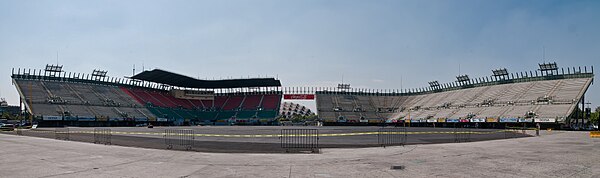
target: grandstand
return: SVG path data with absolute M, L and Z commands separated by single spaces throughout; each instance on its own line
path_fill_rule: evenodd
M 259 125 L 271 124 L 280 113 L 283 93 L 291 99 L 316 99 L 318 118 L 327 124 L 371 125 L 385 123 L 417 123 L 425 126 L 434 123 L 451 123 L 456 122 L 486 124 L 504 123 L 531 124 L 537 123 L 562 125 L 569 124 L 569 120 L 580 103 L 584 104 L 584 96 L 588 88 L 593 82 L 593 68 L 584 67 L 559 69 L 555 63 L 540 64 L 540 70 L 517 73 L 508 73 L 506 69 L 494 70 L 492 76 L 471 79 L 466 75 L 457 76 L 457 81 L 448 83 L 429 82 L 430 86 L 416 89 L 390 90 L 359 89 L 350 88 L 348 84 L 341 85 L 336 88 L 313 88 L 297 87 L 285 89 L 281 87 L 280 81 L 273 78 L 237 79 L 219 80 L 200 80 L 159 69 L 144 71 L 129 78 L 113 78 L 106 76 L 106 71 L 94 70 L 91 74 L 71 73 L 64 72 L 61 66 L 48 65 L 42 70 L 13 69 L 12 78 L 21 98 L 21 103 L 40 125 L 58 126 L 63 125 L 94 126 L 126 126 L 142 124 L 167 125 L 217 124 L 224 125 L 238 124 Z
M 583 103 L 583 96 L 593 81 L 593 68 L 582 67 L 562 69 L 552 68 L 548 71 L 540 69 L 540 71 L 498 75 L 460 81 L 461 76 L 457 77 L 458 81 L 440 85 L 436 82 L 430 82 L 430 87 L 406 90 L 384 90 L 328 88 L 316 91 L 317 107 L 319 118 L 327 124 L 390 123 L 409 123 L 465 122 L 482 124 L 503 122 L 510 123 L 520 123 L 567 124 L 568 119 L 580 102 Z
M 45 126 L 75 125 L 80 126 L 127 126 L 143 124 L 164 125 L 221 124 L 268 124 L 273 121 L 278 114 L 281 101 L 280 81 L 273 78 L 266 78 L 219 80 L 199 80 L 173 73 L 157 69 L 143 72 L 126 79 L 106 77 L 106 71 L 94 70 L 92 74 L 69 73 L 62 71 L 62 66 L 47 65 L 45 70 L 35 70 L 13 69 L 12 80 L 20 95 L 22 103 L 40 125 Z
M 283 102 L 280 107 L 280 116 L 284 118 L 291 118 L 295 115 L 303 116 L 307 116 L 314 115 L 314 113 L 308 108 L 307 107 L 297 103 L 289 102 Z

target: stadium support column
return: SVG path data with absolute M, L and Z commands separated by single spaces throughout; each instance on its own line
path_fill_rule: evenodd
M 585 125 L 584 124 L 586 118 L 585 107 L 585 92 L 582 96 L 581 101 L 581 125 Z
M 23 124 L 24 116 L 23 107 L 23 103 L 22 103 L 23 101 L 21 97 L 19 97 L 19 112 L 20 110 L 19 117 L 19 121 L 22 125 Z

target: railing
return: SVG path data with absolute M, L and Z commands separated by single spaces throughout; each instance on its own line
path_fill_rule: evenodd
M 165 144 L 167 147 L 167 149 L 176 149 L 178 148 L 188 150 L 192 150 L 194 146 L 195 135 L 193 130 L 185 129 L 169 129 L 165 130 L 164 135 Z
M 437 88 L 425 87 L 409 89 L 372 89 L 362 88 L 340 89 L 332 87 L 264 87 L 217 89 L 210 90 L 217 96 L 244 94 L 320 94 L 338 94 L 361 95 L 394 96 L 416 95 L 456 90 L 484 86 L 512 83 L 573 78 L 586 78 L 593 77 L 593 67 L 584 66 L 576 68 L 574 67 L 562 68 L 555 73 L 549 74 L 536 71 L 510 73 L 506 78 L 491 77 L 489 76 L 472 79 L 465 83 L 454 82 L 442 83 Z M 145 81 L 137 81 L 132 79 L 108 77 L 100 78 L 95 78 L 89 74 L 65 72 L 53 75 L 48 75 L 41 70 L 21 69 L 17 69 L 17 71 L 13 68 L 11 78 L 16 79 L 56 81 L 61 81 L 107 85 L 134 87 L 139 87 L 164 91 L 168 91 L 172 88 L 185 89 L 185 88 L 174 87 L 157 83 Z
M 465 128 L 460 126 L 454 128 L 454 142 L 457 143 L 466 142 L 470 142 L 471 140 L 471 131 L 469 128 Z
M 406 145 L 407 141 L 407 135 L 406 128 L 390 127 L 392 128 L 379 128 L 378 133 L 378 144 L 383 147 L 392 146 L 402 146 Z
M 282 129 L 280 138 L 281 144 L 281 148 L 285 149 L 286 152 L 293 152 L 310 151 L 313 153 L 318 153 L 320 148 L 319 145 L 319 131 L 316 129 Z
M 163 91 L 170 91 L 170 89 L 193 90 L 199 90 L 196 88 L 186 88 L 167 85 L 153 82 L 136 80 L 127 78 L 105 77 L 93 77 L 92 75 L 83 73 L 65 72 L 55 73 L 49 74 L 40 69 L 25 69 L 17 68 L 16 72 L 14 67 L 13 68 L 11 78 L 14 79 L 35 80 L 50 81 L 57 81 L 79 83 L 88 83 L 92 84 L 116 86 L 135 87 Z M 213 92 L 215 96 L 243 95 L 246 94 L 282 94 L 281 87 L 272 86 L 274 87 L 254 87 L 232 88 L 210 89 L 202 89 L 204 90 Z
M 54 129 L 54 131 L 55 139 L 62 140 L 70 140 L 70 135 L 69 128 L 58 128 Z
M 94 143 L 99 144 L 111 145 L 112 143 L 112 134 L 111 129 L 94 128 Z
M 517 131 L 515 130 L 509 129 L 505 129 L 504 131 L 504 135 L 505 139 L 514 138 L 518 137 L 517 136 Z
M 360 88 L 342 89 L 331 87 L 285 87 L 282 89 L 284 94 L 326 94 L 349 95 L 389 96 L 406 96 L 428 94 L 449 91 L 485 86 L 536 81 L 552 80 L 576 78 L 590 78 L 594 76 L 593 72 L 593 68 L 583 67 L 583 71 L 580 66 L 579 68 L 566 68 L 570 70 L 554 73 L 556 74 L 542 74 L 537 71 L 535 73 L 531 71 L 529 72 L 514 73 L 505 78 L 496 78 L 488 76 L 474 79 L 467 83 L 452 82 L 443 84 L 436 88 L 428 87 L 409 89 L 374 89 Z
M 15 128 L 15 131 L 16 135 L 22 136 L 23 134 L 23 130 L 20 128 Z

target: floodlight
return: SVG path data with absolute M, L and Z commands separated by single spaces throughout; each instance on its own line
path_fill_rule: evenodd
M 55 65 L 51 65 L 47 64 L 45 68 L 45 71 L 48 72 L 62 72 L 62 67 L 64 66 L 60 65 L 62 66 Z
M 350 87 L 351 89 L 350 84 L 338 84 L 338 87 L 336 88 L 341 89 L 350 89 Z
M 460 75 L 456 77 L 458 82 L 468 82 L 470 80 L 468 75 Z
M 107 71 L 98 70 L 94 69 L 92 73 L 92 76 L 97 77 L 102 77 L 100 78 L 106 77 Z
M 439 82 L 437 81 L 430 81 L 432 82 L 428 82 L 430 86 L 430 87 L 435 88 L 440 86 Z
M 558 70 L 558 68 L 556 62 L 551 62 L 553 63 L 545 63 L 539 64 L 540 71 L 549 71 Z
M 508 73 L 506 68 L 500 68 L 502 69 L 492 70 L 493 74 L 493 76 L 498 77 L 504 76 L 508 76 Z

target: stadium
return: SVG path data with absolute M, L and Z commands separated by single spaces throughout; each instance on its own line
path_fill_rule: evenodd
M 477 78 L 466 75 L 457 76 L 456 81 L 445 83 L 431 80 L 428 87 L 409 89 L 379 89 L 353 88 L 343 82 L 336 87 L 286 87 L 278 78 L 257 78 L 214 80 L 202 80 L 160 69 L 147 70 L 124 78 L 109 77 L 107 71 L 94 70 L 89 74 L 66 72 L 61 65 L 46 65 L 44 69 L 12 69 L 12 82 L 20 96 L 20 107 L 25 111 L 19 115 L 18 127 L 1 131 L 9 153 L 37 155 L 23 162 L 9 162 L 8 164 L 28 164 L 54 169 L 43 172 L 19 172 L 20 166 L 4 166 L 23 177 L 40 176 L 93 176 L 138 175 L 145 177 L 170 177 L 174 175 L 206 177 L 268 176 L 289 177 L 293 175 L 313 175 L 317 177 L 391 177 L 404 176 L 427 177 L 432 175 L 461 177 L 466 176 L 497 175 L 499 171 L 507 175 L 522 175 L 532 171 L 521 167 L 542 167 L 544 175 L 556 176 L 573 175 L 595 175 L 594 168 L 582 170 L 576 166 L 582 162 L 592 163 L 598 156 L 587 156 L 576 159 L 561 159 L 558 155 L 580 156 L 597 147 L 595 132 L 568 132 L 591 124 L 589 110 L 585 108 L 585 96 L 594 79 L 594 67 L 575 67 L 559 68 L 556 63 L 542 63 L 536 71 L 510 73 L 504 68 L 492 70 L 491 75 Z M 312 120 L 296 120 L 292 118 L 313 118 L 311 109 L 291 101 L 304 101 L 315 102 L 317 116 Z M 458 172 L 453 171 L 465 166 L 476 167 L 476 171 Z M 557 164 L 566 161 L 573 165 L 559 165 L 562 169 L 554 170 Z M 20 160 L 11 154 L 7 154 L 10 160 Z M 186 170 L 197 165 L 204 167 Z M 42 163 L 47 160 L 52 160 L 51 164 Z M 501 168 L 522 165 L 517 168 Z
M 186 0 L 168 1 L 146 0 L 39 1 L 1 0 L 0 5 L 0 172 L 0 178 L 158 177 L 163 178 L 252 178 L 350 178 L 447 177 L 451 178 L 524 177 L 579 177 L 600 178 L 600 88 L 595 85 L 595 72 L 600 64 L 600 1 L 528 0 L 481 1 L 463 0 L 383 0 L 375 1 L 353 0 L 225 0 Z
M 575 67 L 559 68 L 556 63 L 542 63 L 536 71 L 511 73 L 505 68 L 493 70 L 490 76 L 471 78 L 467 75 L 456 76 L 457 81 L 445 83 L 430 81 L 428 87 L 409 89 L 377 89 L 351 88 L 349 84 L 340 84 L 336 87 L 299 87 L 283 86 L 280 80 L 275 78 L 256 78 L 213 80 L 202 80 L 160 69 L 146 70 L 124 78 L 109 77 L 106 71 L 93 69 L 89 74 L 66 72 L 61 65 L 46 65 L 44 69 L 12 69 L 12 81 L 20 96 L 21 106 L 25 111 L 19 125 L 24 126 L 32 125 L 34 129 L 17 129 L 15 134 L 136 147 L 162 149 L 180 149 L 207 152 L 246 153 L 273 153 L 305 151 L 318 152 L 322 148 L 356 148 L 424 144 L 454 143 L 528 137 L 538 135 L 541 129 L 581 129 L 591 124 L 588 111 L 584 111 L 585 93 L 593 83 L 594 75 L 593 67 Z M 284 101 L 315 101 L 317 116 L 311 117 L 312 112 L 303 106 Z
M 430 81 L 428 87 L 390 90 L 351 88 L 349 84 L 342 84 L 332 88 L 308 87 L 284 87 L 277 78 L 260 78 L 213 80 L 202 80 L 159 69 L 145 71 L 126 78 L 107 77 L 107 71 L 95 70 L 90 74 L 74 73 L 63 71 L 63 66 L 48 65 L 43 69 L 13 69 L 11 78 L 20 96 L 21 104 L 30 115 L 30 122 L 37 123 L 39 127 L 55 127 L 72 126 L 87 127 L 152 125 L 159 126 L 222 125 L 280 125 L 277 120 L 283 100 L 316 100 L 318 121 L 326 125 L 391 125 L 437 127 L 454 127 L 457 123 L 462 126 L 480 128 L 533 127 L 572 129 L 588 124 L 589 113 L 583 112 L 586 91 L 594 81 L 593 67 L 575 67 L 559 68 L 556 63 L 542 63 L 536 71 L 510 73 L 505 68 L 491 71 L 493 75 L 471 79 L 468 75 L 457 76 L 456 81 L 445 83 Z

